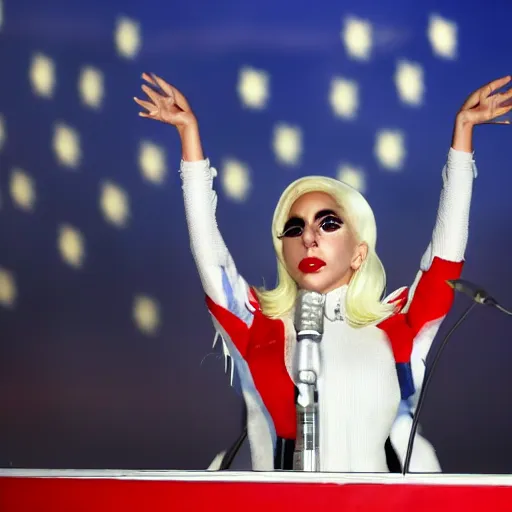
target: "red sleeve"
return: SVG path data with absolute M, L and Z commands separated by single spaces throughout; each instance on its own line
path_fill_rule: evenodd
M 411 327 L 416 335 L 427 323 L 447 315 L 453 303 L 454 297 L 454 290 L 447 284 L 446 280 L 458 279 L 461 274 L 464 262 L 452 262 L 435 256 L 429 270 L 423 273 L 419 281 L 407 313 L 407 322 Z
M 391 344 L 396 363 L 406 363 L 410 361 L 414 341 L 418 334 L 428 323 L 442 318 L 447 315 L 453 303 L 454 294 L 453 290 L 445 281 L 459 278 L 462 272 L 463 262 L 453 262 L 435 257 L 429 269 L 422 274 L 409 304 L 408 310 L 404 313 L 398 312 L 380 323 L 378 327 L 385 331 Z M 395 300 L 399 305 L 400 310 L 403 297 L 399 295 Z
M 206 296 L 206 303 L 209 311 L 214 318 L 220 325 L 237 349 L 242 357 L 242 358 L 246 359 L 248 348 L 250 327 L 242 320 L 234 314 L 225 308 L 215 303 L 210 297 Z

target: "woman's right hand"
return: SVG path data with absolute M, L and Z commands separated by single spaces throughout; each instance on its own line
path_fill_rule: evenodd
M 186 99 L 180 91 L 161 78 L 153 74 L 143 73 L 142 77 L 151 87 L 146 84 L 142 85 L 142 89 L 147 96 L 149 100 L 142 100 L 138 98 L 134 98 L 135 102 L 142 107 L 145 111 L 139 112 L 139 116 L 160 121 L 175 126 L 180 134 L 182 145 L 182 159 L 185 161 L 199 161 L 204 159 L 197 121 L 195 116 Z
M 134 97 L 134 101 L 146 111 L 139 112 L 139 116 L 157 120 L 174 126 L 179 130 L 185 129 L 188 126 L 196 123 L 196 118 L 183 94 L 177 89 L 158 76 L 143 73 L 142 78 L 153 87 L 151 87 L 146 84 L 142 85 L 142 89 L 149 100 L 144 100 Z

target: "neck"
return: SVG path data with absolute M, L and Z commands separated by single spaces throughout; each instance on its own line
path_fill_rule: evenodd
M 351 280 L 353 275 L 353 271 L 352 270 L 349 272 L 341 279 L 335 283 L 321 291 L 320 293 L 325 294 L 327 294 L 334 290 L 335 290 L 341 287 L 349 284 Z

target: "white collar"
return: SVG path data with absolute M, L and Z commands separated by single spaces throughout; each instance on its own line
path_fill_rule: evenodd
M 325 295 L 325 308 L 324 313 L 326 318 L 332 322 L 337 321 L 343 321 L 346 314 L 346 301 L 346 293 L 349 285 L 342 285 L 342 286 L 333 290 L 329 292 Z

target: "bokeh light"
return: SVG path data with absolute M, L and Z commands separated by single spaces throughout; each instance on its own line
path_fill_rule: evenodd
M 55 65 L 52 59 L 49 57 L 40 53 L 37 53 L 33 56 L 30 68 L 30 80 L 33 92 L 37 95 L 46 98 L 50 98 L 53 96 L 56 83 L 55 70 Z
M 248 166 L 234 159 L 226 159 L 222 167 L 221 180 L 223 190 L 227 197 L 239 202 L 245 200 L 251 188 L 250 173 Z
M 404 137 L 403 133 L 397 130 L 383 130 L 377 133 L 374 152 L 379 163 L 385 170 L 394 171 L 398 171 L 402 169 L 406 154 Z
M 329 98 L 331 106 L 335 115 L 342 118 L 349 119 L 355 119 L 359 105 L 359 91 L 358 84 L 353 80 L 349 80 L 341 78 L 334 78 L 331 83 L 330 94 Z
M 7 138 L 7 131 L 6 124 L 4 116 L 0 113 L 0 150 L 2 150 Z
M 106 221 L 110 224 L 118 228 L 125 228 L 128 222 L 130 214 L 130 207 L 128 195 L 121 187 L 109 181 L 105 181 L 101 184 L 100 199 L 100 209 Z
M 243 105 L 248 108 L 255 109 L 264 109 L 269 98 L 269 75 L 265 71 L 254 69 L 250 67 L 245 67 L 240 70 L 237 89 L 238 94 Z
M 442 58 L 449 59 L 455 59 L 457 56 L 457 49 L 458 45 L 457 40 L 457 24 L 442 17 L 436 14 L 430 16 L 428 30 L 428 37 L 434 54 Z
M 280 123 L 274 128 L 273 147 L 276 158 L 279 162 L 288 166 L 295 166 L 299 163 L 302 152 L 302 133 L 299 127 L 286 124 L 287 123 Z
M 59 227 L 58 234 L 58 249 L 63 260 L 66 263 L 70 266 L 78 269 L 83 266 L 85 255 L 85 243 L 83 234 L 77 229 L 67 224 L 64 224 Z
M 349 185 L 357 190 L 363 194 L 366 192 L 366 178 L 365 174 L 363 170 L 353 165 L 344 163 L 339 166 L 337 174 L 337 179 Z
M 104 77 L 102 72 L 98 69 L 91 66 L 86 66 L 81 70 L 80 74 L 78 87 L 80 96 L 83 104 L 94 109 L 99 109 L 101 106 L 105 92 L 104 89 Z
M 150 336 L 157 334 L 161 322 L 160 313 L 160 306 L 156 300 L 146 295 L 139 295 L 135 297 L 133 305 L 133 319 L 138 329 L 144 334 Z
M 371 56 L 373 41 L 373 32 L 371 23 L 369 21 L 352 16 L 348 16 L 344 21 L 341 37 L 345 47 L 348 56 L 356 60 L 367 61 Z
M 167 174 L 166 157 L 165 150 L 161 147 L 149 141 L 142 141 L 139 147 L 139 164 L 143 178 L 147 181 L 153 184 L 160 185 L 163 183 Z
M 10 194 L 14 206 L 24 211 L 29 213 L 34 210 L 36 201 L 36 189 L 34 180 L 26 172 L 18 168 L 16 168 L 11 171 L 10 180 Z
M 124 58 L 131 59 L 135 58 L 140 50 L 141 44 L 142 44 L 140 30 L 140 23 L 134 20 L 126 17 L 122 17 L 118 19 L 115 31 L 115 42 L 117 51 L 120 56 Z
M 75 129 L 62 122 L 57 122 L 54 127 L 53 148 L 57 160 L 62 166 L 73 169 L 77 168 L 80 164 L 81 156 L 80 137 Z
M 419 64 L 403 60 L 401 60 L 397 63 L 397 67 L 395 73 L 395 82 L 399 98 L 406 104 L 413 106 L 420 106 L 423 102 L 425 90 L 424 79 L 424 73 L 423 68 Z
M 0 305 L 6 308 L 10 308 L 14 307 L 17 297 L 17 291 L 16 282 L 13 273 L 4 268 L 0 267 Z

